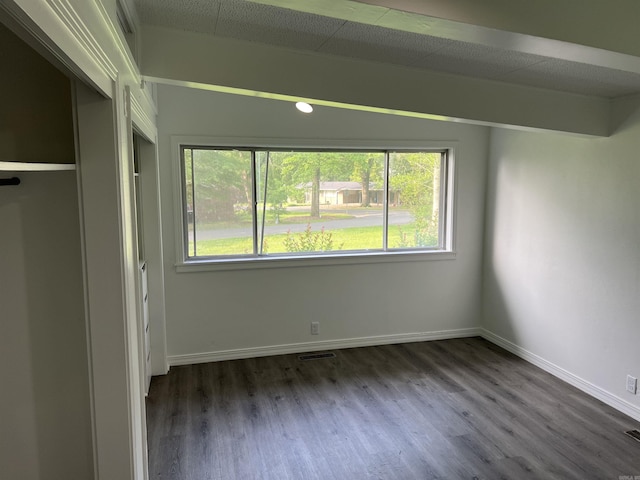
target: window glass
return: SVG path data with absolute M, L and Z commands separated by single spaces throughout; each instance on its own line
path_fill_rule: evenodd
M 440 214 L 441 172 L 442 154 L 438 152 L 391 152 L 389 156 L 389 248 L 408 248 L 437 247 L 440 243 Z
M 383 249 L 384 153 L 380 152 L 260 152 L 257 156 L 259 239 L 264 239 L 261 254 L 280 254 Z
M 190 256 L 209 256 L 230 255 L 234 256 L 253 254 L 253 214 L 252 157 L 251 152 L 235 150 L 191 149 L 185 151 L 185 170 L 187 182 L 187 215 L 189 230 L 189 250 Z
M 206 147 L 182 147 L 184 232 L 186 258 L 218 257 L 222 258 L 306 255 L 321 255 L 336 253 L 442 249 L 444 233 L 440 222 L 442 206 L 445 200 L 446 151 L 324 151 L 210 148 Z

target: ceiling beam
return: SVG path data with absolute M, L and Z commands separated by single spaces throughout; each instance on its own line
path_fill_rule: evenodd
M 483 27 L 555 40 L 638 56 L 640 52 L 637 33 L 637 24 L 640 17 L 640 3 L 636 0 L 552 0 L 518 1 L 506 0 L 357 0 L 353 2 L 370 5 Z
M 142 33 L 144 54 L 141 69 L 144 76 L 153 81 L 290 100 L 305 99 L 313 103 L 356 109 L 472 123 L 559 131 L 598 136 L 608 136 L 610 102 L 605 99 L 422 70 L 299 51 L 163 28 L 146 26 Z
M 504 49 L 632 72 L 640 74 L 640 43 L 637 38 L 637 21 L 640 17 L 640 3 L 636 0 L 580 0 L 578 9 L 574 0 L 537 0 L 533 2 L 516 2 L 510 0 L 308 0 L 249 0 L 258 3 L 398 30 L 484 45 Z

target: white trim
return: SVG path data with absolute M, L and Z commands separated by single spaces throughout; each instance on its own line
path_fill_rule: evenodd
M 145 137 L 145 139 L 152 143 L 156 144 L 157 134 L 156 125 L 144 109 L 137 98 L 132 94 L 130 98 L 130 103 L 132 119 L 135 129 Z
M 619 411 L 640 422 L 640 408 L 562 368 L 512 342 L 501 337 L 483 328 L 480 328 L 480 335 L 486 340 L 499 346 L 523 359 L 573 386 Z
M 157 116 L 158 110 L 155 92 L 155 85 L 151 83 L 146 82 L 141 78 L 139 85 L 139 91 L 141 95 L 154 115 Z M 154 127 L 155 129 L 155 122 Z
M 116 80 L 118 72 L 116 67 L 95 38 L 91 31 L 78 14 L 68 0 L 48 0 L 48 2 L 58 15 L 58 17 L 72 33 L 77 42 L 87 51 L 93 60 L 99 64 L 102 69 L 112 80 Z M 95 4 L 100 6 L 100 1 Z M 109 27 L 110 22 L 105 22 Z
M 171 136 L 171 151 L 172 183 L 173 197 L 172 202 L 174 225 L 173 232 L 174 236 L 175 256 L 175 264 L 183 264 L 186 257 L 185 242 L 183 233 L 185 228 L 185 222 L 183 208 L 184 203 L 182 182 L 183 182 L 182 166 L 181 145 L 186 137 Z
M 185 365 L 239 359 L 296 353 L 300 353 L 324 350 L 352 348 L 359 347 L 439 340 L 480 336 L 480 328 L 463 328 L 461 329 L 386 335 L 341 339 L 278 345 L 246 348 L 190 354 L 173 355 L 166 357 L 170 366 Z
M 444 227 L 443 233 L 444 237 L 444 244 L 443 246 L 445 251 L 454 253 L 456 252 L 457 210 L 457 203 L 456 199 L 457 191 L 457 173 L 456 164 L 457 158 L 460 154 L 460 145 L 456 142 L 445 148 L 448 150 L 447 156 L 446 172 L 447 177 L 446 182 L 446 195 L 443 203 L 440 207 L 440 214 Z M 445 215 L 441 215 L 443 206 Z
M 143 132 L 149 140 L 155 143 L 155 137 L 156 127 L 155 120 L 144 112 L 145 107 L 151 111 L 154 115 L 157 115 L 157 105 L 147 89 L 144 89 L 141 75 L 138 66 L 136 62 L 135 53 L 131 51 L 120 29 L 113 22 L 102 2 L 96 2 L 97 9 L 100 14 L 101 20 L 106 27 L 115 44 L 119 57 L 123 60 L 123 64 L 132 82 L 130 86 L 132 90 L 132 101 L 137 103 L 134 105 L 142 115 L 133 118 L 137 127 L 146 129 Z M 131 7 L 128 0 L 122 0 L 122 6 L 127 10 L 127 14 L 131 15 L 135 28 L 136 42 L 139 43 L 139 37 L 138 20 L 132 13 Z M 136 96 L 139 93 L 146 104 L 144 106 Z M 137 123 L 137 120 L 142 120 L 144 125 Z M 119 73 L 121 77 L 123 73 L 121 69 Z
M 121 38 L 119 43 L 125 43 L 118 48 L 126 48 L 131 52 L 133 62 L 137 64 L 140 58 L 139 52 L 141 43 L 139 38 L 140 28 L 140 22 L 133 4 L 133 0 L 116 0 L 115 4 L 117 24 L 125 23 L 130 31 L 125 33 L 124 26 L 118 25 L 117 32 L 113 33 Z M 130 34 L 133 45 L 131 45 L 127 36 Z M 123 18 L 120 18 L 122 14 Z
M 365 264 L 411 262 L 453 260 L 457 257 L 455 252 L 438 250 L 428 251 L 392 251 L 366 252 L 358 251 L 329 254 L 321 254 L 310 256 L 286 256 L 239 258 L 224 260 L 212 259 L 194 260 L 175 264 L 176 273 L 187 273 L 209 271 L 243 270 L 269 268 L 293 268 L 298 267 Z
M 9 161 L 0 161 L 0 171 L 18 172 L 21 171 L 72 171 L 77 169 L 75 163 L 64 164 L 54 163 L 19 162 Z
M 443 139 L 438 141 L 385 139 L 357 139 L 307 138 L 227 136 L 223 137 L 206 136 L 171 135 L 172 148 L 179 153 L 179 147 L 183 144 L 193 146 L 243 147 L 250 148 L 311 148 L 324 149 L 339 148 L 361 150 L 371 149 L 384 150 L 404 149 L 417 150 L 423 149 L 427 150 L 456 149 L 460 145 L 460 141 Z
M 18 23 L 29 31 L 60 62 L 74 74 L 91 84 L 107 97 L 111 97 L 113 88 L 112 83 L 118 79 L 131 86 L 132 94 L 139 95 L 140 107 L 157 115 L 157 107 L 151 93 L 141 88 L 142 83 L 139 69 L 119 29 L 113 22 L 105 6 L 99 1 L 91 2 L 91 11 L 87 16 L 75 9 L 71 0 L 41 0 L 42 4 L 34 7 L 25 0 L 14 0 L 19 6 L 2 5 Z M 58 26 L 53 33 L 49 27 L 46 32 L 39 31 L 41 26 Z M 147 115 L 149 123 L 155 128 L 154 118 Z M 108 38 L 107 42 L 100 43 L 99 35 Z M 59 28 L 60 24 L 67 28 Z
M 451 260 L 456 258 L 455 244 L 456 234 L 456 161 L 459 154 L 459 142 L 454 140 L 431 141 L 413 140 L 330 139 L 242 137 L 220 137 L 171 135 L 171 142 L 173 181 L 173 196 L 175 251 L 175 268 L 178 273 L 209 271 L 318 266 L 416 261 Z M 444 250 L 407 250 L 335 252 L 328 254 L 305 256 L 286 256 L 233 258 L 229 259 L 207 258 L 186 261 L 185 256 L 185 241 L 183 233 L 184 224 L 182 174 L 180 149 L 182 145 L 228 147 L 261 148 L 325 148 L 393 150 L 448 150 L 447 173 L 447 194 L 444 220 L 446 232 Z
M 97 8 L 102 18 L 103 23 L 107 28 L 115 43 L 118 51 L 123 60 L 129 72 L 132 76 L 136 84 L 140 86 L 141 79 L 139 71 L 128 45 L 123 37 L 123 33 L 114 24 L 102 2 L 96 2 Z M 138 35 L 137 30 L 133 34 Z
M 29 43 L 49 59 L 69 70 L 73 74 L 98 90 L 104 96 L 109 98 L 112 94 L 112 80 L 91 53 L 76 36 L 76 32 L 68 28 L 62 28 L 66 24 L 56 9 L 45 1 L 37 2 L 30 0 L 13 0 L 13 2 L 0 2 L 0 11 L 4 10 L 20 29 L 27 34 L 22 38 Z
M 134 29 L 134 32 L 137 36 L 139 33 L 140 20 L 136 9 L 134 0 L 119 0 L 122 7 L 126 15 L 128 20 L 131 24 L 132 29 Z
M 79 161 L 79 186 L 82 217 L 84 246 L 85 291 L 87 296 L 87 318 L 89 334 L 88 359 L 93 388 L 91 393 L 93 404 L 93 433 L 96 444 L 94 460 L 98 478 L 138 479 L 134 473 L 140 460 L 136 455 L 142 447 L 132 445 L 139 440 L 133 434 L 131 407 L 138 399 L 133 397 L 132 384 L 129 369 L 132 362 L 127 327 L 129 313 L 126 263 L 130 257 L 123 235 L 121 178 L 122 146 L 114 142 L 115 134 L 121 139 L 122 105 L 115 104 L 118 94 L 107 100 L 100 99 L 90 88 L 77 81 L 74 89 L 76 145 Z
M 98 448 L 95 379 L 93 361 L 92 342 L 91 303 L 89 297 L 89 285 L 88 260 L 85 218 L 85 206 L 83 201 L 85 197 L 82 179 L 82 169 L 80 165 L 76 169 L 76 179 L 79 216 L 83 286 L 84 321 L 85 329 L 85 339 L 87 350 L 87 355 L 89 390 L 91 432 L 94 478 L 99 479 L 98 456 Z M 78 139 L 78 124 L 77 91 L 78 80 L 72 80 L 71 90 L 74 133 L 74 149 L 76 158 L 80 159 L 80 149 Z

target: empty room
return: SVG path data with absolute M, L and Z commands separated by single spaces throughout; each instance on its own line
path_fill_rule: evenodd
M 405 1 L 169 0 L 7 0 L 0 3 L 0 58 L 3 62 L 0 131 L 0 275 L 2 279 L 0 351 L 7 368 L 3 372 L 0 477 L 10 479 L 481 479 L 640 479 L 640 188 L 640 45 L 636 27 L 640 6 L 633 0 L 511 2 L 500 0 Z

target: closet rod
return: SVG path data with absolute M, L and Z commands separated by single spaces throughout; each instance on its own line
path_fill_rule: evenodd
M 17 177 L 12 177 L 10 178 L 0 178 L 0 186 L 19 185 L 21 180 Z

